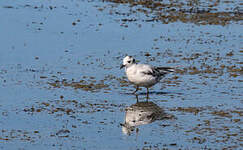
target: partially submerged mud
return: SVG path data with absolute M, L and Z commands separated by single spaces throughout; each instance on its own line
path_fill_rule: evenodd
M 228 24 L 233 21 L 236 22 L 243 20 L 242 13 L 243 15 L 243 10 L 238 6 L 230 5 L 228 9 L 232 11 L 221 11 L 219 7 L 225 2 L 214 1 L 206 3 L 207 2 L 196 1 L 190 2 L 192 1 L 183 2 L 185 1 L 163 1 L 141 0 L 137 1 L 133 0 L 105 0 L 105 1 L 114 3 L 119 4 L 128 4 L 131 8 L 129 12 L 125 13 L 120 13 L 113 8 L 111 8 L 110 13 L 124 16 L 129 16 L 138 12 L 144 13 L 147 17 L 148 15 L 150 19 L 144 19 L 143 22 L 155 22 L 160 21 L 165 24 L 176 22 L 193 23 L 199 25 L 224 25 Z M 132 22 L 138 20 L 137 18 L 127 18 L 120 21 L 127 22 Z M 234 3 L 240 3 L 239 1 Z M 115 5 L 112 7 L 116 7 Z M 102 10 L 104 9 L 99 8 Z
M 85 91 L 97 92 L 98 91 L 101 89 L 105 89 L 106 87 L 106 89 L 110 86 L 106 84 L 105 84 L 102 82 L 96 83 L 96 81 L 90 82 L 88 82 L 84 80 L 82 80 L 78 82 L 69 82 L 65 80 L 60 81 L 56 80 L 55 82 L 48 82 L 48 84 L 55 88 L 67 87 L 71 87 L 75 89 L 81 89 Z
M 8 141 L 10 142 L 15 140 L 19 140 L 23 142 L 28 142 L 33 143 L 40 139 L 39 131 L 33 131 L 17 130 L 18 129 L 14 130 L 7 130 L 3 129 L 1 130 L 0 131 L 0 141 Z
M 34 106 L 24 108 L 23 111 L 29 114 L 42 113 L 46 113 L 51 115 L 60 116 L 67 115 L 71 117 L 76 118 L 75 115 L 79 115 L 82 113 L 86 114 L 87 113 L 92 113 L 105 111 L 114 112 L 120 109 L 122 109 L 124 108 L 124 104 L 114 104 L 110 103 L 106 100 L 103 101 L 103 103 L 94 103 L 86 102 L 82 103 L 76 100 L 71 100 L 59 99 L 61 100 L 57 100 L 39 103 L 37 101 L 36 105 L 32 105 Z

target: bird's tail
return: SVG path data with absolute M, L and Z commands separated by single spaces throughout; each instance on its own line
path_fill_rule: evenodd
M 179 69 L 177 68 L 181 68 L 184 66 L 180 65 L 177 65 L 179 66 L 169 67 L 157 67 L 156 69 L 160 72 L 166 74 L 171 72 L 175 72 Z
M 156 70 L 158 70 L 160 73 L 165 74 L 172 72 L 175 72 L 175 68 L 169 67 L 157 67 Z

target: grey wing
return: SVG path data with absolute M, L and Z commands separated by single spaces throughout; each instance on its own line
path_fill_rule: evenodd
M 156 77 L 161 76 L 161 72 L 154 67 L 153 66 L 150 70 L 142 71 L 142 73 L 146 75 L 150 75 Z
M 176 70 L 174 68 L 168 67 L 154 67 L 155 72 L 156 72 L 161 76 L 163 76 L 171 72 L 174 72 Z
M 153 67 L 148 65 L 144 65 L 144 69 L 140 72 L 146 75 L 150 75 L 154 77 L 159 77 L 164 76 L 169 73 L 172 72 L 176 71 L 173 69 L 175 68 L 167 67 Z

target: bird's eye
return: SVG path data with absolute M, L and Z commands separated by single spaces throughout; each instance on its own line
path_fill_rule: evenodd
M 131 61 L 128 61 L 129 64 Z

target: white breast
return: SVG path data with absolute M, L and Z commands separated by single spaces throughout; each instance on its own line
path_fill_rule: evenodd
M 151 71 L 152 73 L 152 67 L 150 65 L 140 64 L 134 64 L 132 65 L 127 68 L 126 69 L 126 74 L 128 78 L 129 81 L 139 86 L 150 87 L 157 83 L 157 78 L 151 75 L 146 74 L 143 72 L 146 72 Z

